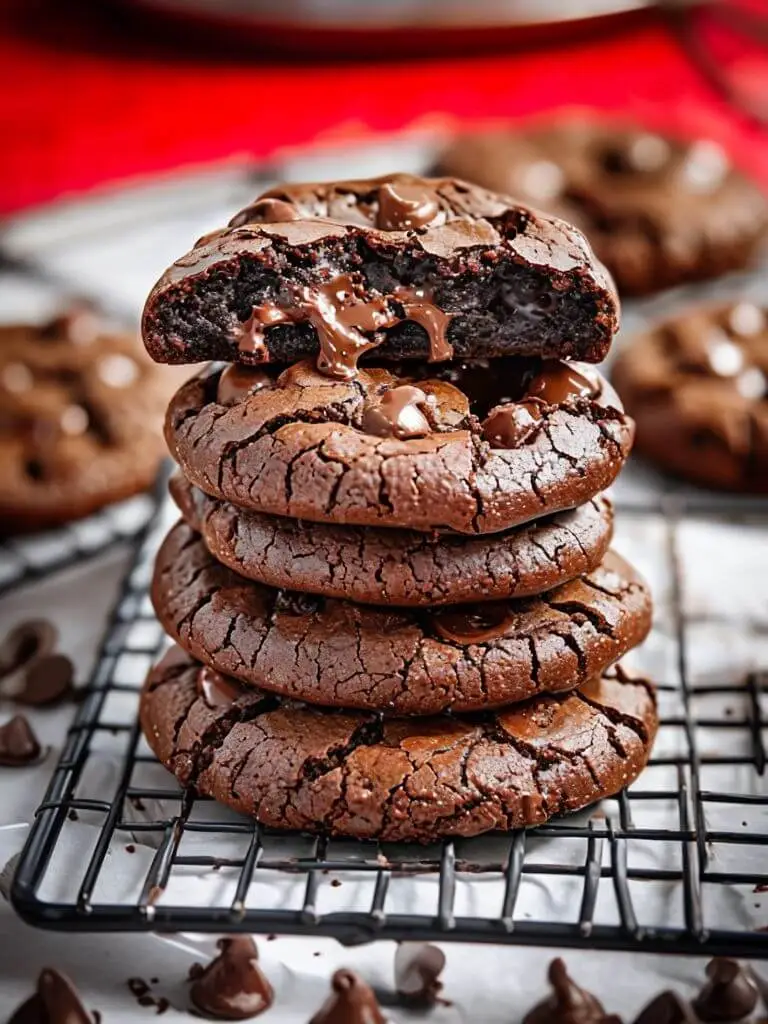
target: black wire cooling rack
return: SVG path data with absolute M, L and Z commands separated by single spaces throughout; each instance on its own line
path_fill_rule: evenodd
M 240 931 L 332 936 L 349 945 L 381 938 L 412 938 L 768 957 L 768 904 L 759 896 L 768 882 L 768 793 L 766 789 L 766 675 L 753 670 L 737 681 L 691 682 L 689 622 L 682 595 L 680 533 L 691 516 L 714 527 L 739 522 L 764 530 L 768 522 L 766 507 L 718 501 L 693 511 L 673 496 L 643 507 L 634 501 L 620 508 L 620 520 L 652 521 L 669 572 L 674 681 L 659 679 L 662 726 L 651 763 L 634 787 L 592 810 L 525 832 L 418 847 L 280 835 L 180 789 L 145 747 L 136 719 L 138 688 L 164 643 L 146 594 L 153 554 L 169 517 L 159 513 L 138 540 L 135 559 L 124 581 L 84 703 L 80 707 L 18 865 L 11 896 L 18 913 L 31 924 L 62 930 Z M 722 698 L 729 706 L 713 714 L 710 701 Z

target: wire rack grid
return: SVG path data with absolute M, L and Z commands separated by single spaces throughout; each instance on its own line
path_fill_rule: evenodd
M 718 629 L 686 611 L 683 530 L 699 526 L 765 530 L 768 512 L 740 503 L 700 504 L 693 514 L 675 497 L 650 504 L 621 503 L 619 521 L 639 527 L 642 544 L 652 532 L 669 573 L 668 662 L 675 680 L 659 679 L 662 726 L 651 763 L 637 783 L 595 810 L 510 835 L 446 842 L 429 847 L 367 843 L 279 834 L 176 787 L 145 746 L 135 717 L 141 679 L 165 643 L 146 595 L 153 554 L 168 518 L 162 514 L 143 532 L 112 617 L 86 701 L 81 705 L 18 866 L 11 897 L 18 912 L 31 924 L 66 930 L 240 931 L 331 936 L 349 944 L 384 938 L 438 939 L 768 957 L 768 929 L 759 894 L 767 887 L 768 797 L 766 790 L 766 675 L 752 670 L 738 681 L 694 678 L 690 664 L 691 628 Z M 708 709 L 719 696 L 732 703 L 715 713 Z M 740 916 L 745 905 L 755 906 L 754 916 Z M 726 773 L 729 786 L 715 784 Z

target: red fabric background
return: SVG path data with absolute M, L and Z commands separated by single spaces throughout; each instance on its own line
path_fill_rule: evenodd
M 0 210 L 7 212 L 103 184 L 246 154 L 259 158 L 318 140 L 329 143 L 435 125 L 445 127 L 531 113 L 575 104 L 634 114 L 646 121 L 717 139 L 768 185 L 768 136 L 727 105 L 689 62 L 678 42 L 661 21 L 650 17 L 596 37 L 529 51 L 466 57 L 346 62 L 272 62 L 205 51 L 179 33 L 171 40 L 108 8 L 97 15 L 63 4 L 43 5 L 24 0 L 0 0 L 0 137 L 4 140 L 0 174 Z M 733 81 L 757 95 L 768 96 L 768 59 L 766 52 L 720 27 L 707 33 Z

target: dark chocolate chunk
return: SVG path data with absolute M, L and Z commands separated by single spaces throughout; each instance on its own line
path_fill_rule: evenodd
M 715 958 L 708 963 L 706 970 L 708 980 L 693 1002 L 693 1007 L 701 1020 L 707 1022 L 726 1022 L 743 1020 L 755 1007 L 758 1000 L 758 988 L 753 978 L 737 961 L 726 958 Z
M 39 975 L 35 994 L 23 1003 L 9 1019 L 8 1024 L 96 1024 L 96 1014 L 86 1010 L 79 995 L 70 979 L 53 968 L 45 968 Z
M 522 1024 L 606 1024 L 608 1019 L 602 1005 L 596 997 L 582 989 L 569 977 L 564 960 L 557 958 L 551 962 L 548 974 L 553 991 L 548 997 L 528 1012 Z
M 385 359 L 518 355 L 574 358 L 597 362 L 604 357 L 618 324 L 618 307 L 612 284 L 581 234 L 565 223 L 460 181 L 392 175 L 377 179 L 324 184 L 284 185 L 273 189 L 232 219 L 228 228 L 210 234 L 169 269 L 150 294 L 143 314 L 144 341 L 153 358 L 165 362 L 194 362 L 212 359 L 285 363 L 315 356 L 322 371 L 342 379 L 354 376 L 358 359 L 372 348 Z
M 325 1003 L 310 1020 L 309 1024 L 388 1024 L 372 990 L 357 974 L 347 969 L 340 969 L 335 972 L 332 979 L 332 991 Z
M 41 754 L 41 747 L 27 719 L 22 715 L 16 715 L 0 727 L 0 766 L 13 767 L 21 767 L 32 763 L 38 760 Z
M 274 994 L 271 985 L 259 966 L 257 948 L 251 936 L 239 935 L 220 939 L 217 944 L 220 953 L 195 977 L 190 990 L 190 997 L 196 1009 L 217 1019 L 240 1020 L 259 1015 L 272 1005 Z
M 47 620 L 30 620 L 18 624 L 8 633 L 0 646 L 0 696 L 13 698 L 22 686 L 26 669 L 35 659 L 50 654 L 54 649 L 58 636 L 58 632 L 55 626 Z
M 403 942 L 398 945 L 394 956 L 395 988 L 403 1004 L 410 1006 L 432 1006 L 436 1001 L 443 986 L 439 978 L 445 964 L 445 955 L 439 947 L 424 943 Z

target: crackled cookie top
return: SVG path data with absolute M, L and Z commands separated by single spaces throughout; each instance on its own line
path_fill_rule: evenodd
M 681 476 L 708 486 L 747 492 L 768 492 L 768 311 L 749 302 L 702 308 L 665 322 L 629 343 L 617 361 L 613 376 L 638 424 L 638 449 L 655 462 Z
M 538 594 L 597 567 L 606 552 L 612 535 L 613 515 L 610 502 L 602 495 L 580 506 L 499 534 L 475 537 L 397 529 L 316 523 L 246 510 L 210 497 L 177 474 L 171 481 L 171 491 L 187 523 L 201 534 L 214 557 L 241 575 L 271 586 L 380 605 L 429 606 Z
M 176 369 L 171 375 L 152 365 L 135 335 L 114 332 L 89 310 L 75 308 L 40 326 L 25 324 L 0 327 L 0 445 L 4 470 L 0 491 L 0 522 L 9 530 L 24 530 L 74 519 L 108 503 L 148 487 L 163 456 L 162 417 L 168 399 L 186 374 Z
M 613 794 L 632 781 L 646 764 L 657 726 L 654 690 L 646 681 L 631 679 L 617 668 L 565 695 L 538 697 L 509 709 L 481 716 L 444 715 L 425 719 L 391 719 L 377 714 L 319 709 L 249 688 L 201 666 L 175 648 L 148 676 L 141 702 L 141 724 L 154 753 L 183 783 L 273 827 L 383 840 L 432 841 L 441 837 L 463 836 L 535 825 Z
M 397 174 L 369 180 L 280 186 L 265 193 L 233 218 L 228 227 L 205 236 L 167 271 L 147 298 L 142 329 L 148 350 L 158 361 L 179 362 L 224 359 L 252 364 L 268 361 L 286 363 L 311 355 L 322 372 L 339 379 L 354 377 L 359 359 L 374 349 L 379 359 L 427 358 L 431 360 L 511 354 L 578 358 L 596 362 L 604 357 L 618 324 L 618 304 L 610 281 L 583 236 L 569 225 L 516 204 L 511 199 L 459 181 Z
M 400 714 L 429 714 L 450 708 L 463 711 L 502 706 L 542 692 L 570 689 L 604 670 L 644 639 L 650 626 L 651 604 L 647 585 L 617 554 L 610 552 L 595 570 L 537 597 L 457 605 L 434 609 L 378 608 L 292 591 L 277 590 L 245 579 L 214 560 L 199 537 L 182 522 L 171 530 L 158 555 L 152 587 L 153 604 L 165 631 L 197 658 L 248 683 L 321 705 L 387 709 Z
M 275 368 L 211 367 L 180 388 L 167 413 L 166 432 L 169 447 L 188 479 L 209 494 L 258 511 L 318 521 L 429 530 L 450 529 L 465 533 L 490 533 L 585 502 L 609 485 L 617 474 L 631 446 L 633 429 L 615 393 L 593 368 L 556 361 L 509 359 L 492 362 L 452 363 L 443 367 L 406 363 L 396 371 L 373 366 L 350 381 L 336 381 L 318 372 L 309 361 L 280 372 Z
M 621 292 L 643 293 L 691 279 L 713 276 L 745 264 L 768 227 L 768 201 L 734 166 L 721 146 L 710 140 L 681 141 L 643 128 L 575 120 L 544 127 L 530 126 L 457 139 L 439 161 L 441 170 L 518 197 L 574 224 L 585 232 L 596 252 L 614 276 Z

